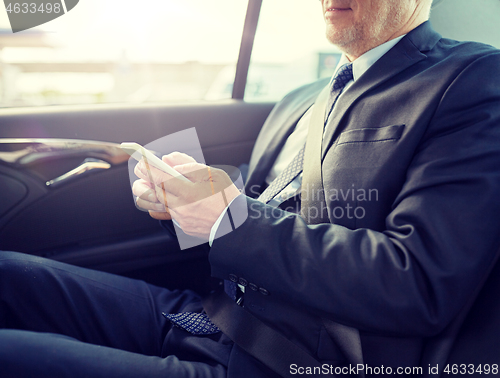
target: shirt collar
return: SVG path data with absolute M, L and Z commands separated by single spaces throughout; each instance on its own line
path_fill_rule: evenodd
M 368 51 L 358 58 L 352 63 L 353 73 L 353 81 L 356 81 L 363 74 L 378 60 L 397 44 L 406 34 L 391 40 Z M 345 54 L 343 54 L 336 68 L 332 77 L 336 77 L 335 76 L 337 72 L 344 64 L 349 63 L 349 61 Z

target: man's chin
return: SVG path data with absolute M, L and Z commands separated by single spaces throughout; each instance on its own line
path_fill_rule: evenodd
M 327 29 L 326 33 L 326 37 L 328 41 L 337 47 L 342 51 L 354 42 L 355 38 L 356 30 L 345 30 L 340 31 L 336 30 L 329 30 Z

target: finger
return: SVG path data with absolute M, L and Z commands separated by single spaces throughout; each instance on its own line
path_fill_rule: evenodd
M 148 201 L 153 202 L 158 202 L 158 200 L 155 193 L 154 186 L 145 180 L 141 179 L 134 181 L 134 182 L 132 186 L 132 191 L 134 195 Z
M 179 172 L 195 183 L 210 183 L 212 194 L 217 193 L 226 189 L 233 184 L 232 180 L 224 170 L 218 168 L 206 166 L 207 165 L 196 163 L 190 163 L 183 165 L 173 167 Z M 200 188 L 200 185 L 196 186 Z
M 224 171 L 214 168 L 212 176 L 212 169 L 205 165 L 197 163 L 189 163 L 184 165 L 173 167 L 178 171 L 186 176 L 192 183 L 188 184 L 180 180 L 173 180 L 165 184 L 166 190 L 168 194 L 168 207 L 172 209 L 202 200 L 212 196 L 232 185 L 232 181 Z
M 174 166 L 173 168 L 180 173 L 189 179 L 193 182 L 200 182 L 209 180 L 209 175 L 208 168 L 205 164 L 201 164 L 196 162 L 191 162 L 186 164 L 178 165 Z
M 184 153 L 177 152 L 173 152 L 173 153 L 166 155 L 165 154 L 162 158 L 163 161 L 171 166 L 181 165 L 183 164 L 192 163 L 196 163 L 196 160 L 192 157 Z
M 151 181 L 147 172 L 143 172 L 142 165 L 141 167 L 142 160 L 135 165 L 134 170 L 134 174 L 139 178 L 146 181 L 151 182 Z
M 144 180 L 140 179 L 135 181 L 132 188 L 133 194 L 137 196 L 136 201 L 136 205 L 140 208 L 146 210 L 155 210 L 164 211 L 164 206 L 159 202 L 155 192 L 154 186 L 153 189 L 150 184 Z
M 208 182 L 208 175 L 207 166 L 194 162 L 172 167 L 177 171 L 190 180 L 190 182 L 176 178 L 173 178 L 167 181 L 163 182 L 156 186 L 161 188 L 167 193 L 175 197 L 189 197 L 196 190 L 200 189 L 199 183 Z M 158 196 L 158 189 L 157 194 Z
M 148 163 L 142 158 L 135 167 L 134 172 L 136 175 L 144 180 L 149 182 L 155 185 L 159 185 L 163 182 L 166 182 L 174 177 Z
M 159 220 L 170 220 L 172 219 L 171 215 L 167 212 L 159 212 L 149 211 L 149 215 L 153 218 Z
M 155 194 L 161 204 L 162 203 L 165 207 L 169 207 L 169 201 L 172 201 L 172 199 L 177 198 L 174 195 L 168 192 L 164 183 L 163 183 L 158 186 L 155 186 Z
M 162 203 L 158 202 L 151 202 L 140 197 L 137 197 L 136 202 L 137 207 L 138 207 L 144 210 L 148 210 L 160 212 L 169 212 L 166 208 Z

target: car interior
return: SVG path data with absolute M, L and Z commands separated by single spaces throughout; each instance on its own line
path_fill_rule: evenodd
M 129 180 L 128 163 L 129 156 L 118 147 L 122 141 L 133 141 L 143 145 L 172 133 L 195 127 L 207 163 L 237 166 L 248 163 L 253 145 L 266 118 L 279 98 L 248 96 L 257 90 L 256 77 L 272 79 L 276 70 L 283 70 L 279 64 L 263 64 L 252 71 L 259 43 L 271 38 L 287 39 L 286 33 L 271 27 L 273 0 L 247 0 L 239 27 L 238 60 L 228 70 L 231 75 L 218 75 L 220 80 L 230 76 L 232 81 L 220 87 L 229 88 L 230 98 L 164 101 L 21 105 L 1 104 L 0 115 L 0 250 L 23 252 L 85 267 L 127 276 L 170 288 L 188 288 L 204 294 L 211 288 L 210 268 L 205 250 L 197 247 L 180 251 L 172 245 L 172 239 L 159 222 L 135 207 Z M 435 2 L 431 17 L 432 26 L 445 37 L 484 42 L 500 48 L 500 0 L 443 0 Z M 500 287 L 500 267 L 497 263 L 465 322 L 450 358 L 450 363 L 461 363 L 475 357 L 475 363 L 499 361 L 500 350 L 498 346 L 481 344 L 481 336 L 495 332 L 500 335 L 500 302 L 497 294 Z M 320 9 L 316 1 L 305 5 L 319 16 L 315 21 L 321 29 Z M 287 82 L 286 89 L 300 86 L 304 82 L 301 76 L 296 82 Z M 84 2 L 80 2 L 66 17 L 76 17 Z M 6 63 L 2 62 L 2 80 L 6 80 Z M 293 4 L 287 3 L 289 12 L 294 12 Z M 328 51 L 334 58 L 339 53 Z M 313 65 L 318 66 L 318 53 Z M 7 85 L 2 81 L 4 93 Z

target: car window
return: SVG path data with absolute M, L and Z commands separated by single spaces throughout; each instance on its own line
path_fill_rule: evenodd
M 280 99 L 291 90 L 303 84 L 309 83 L 321 77 L 331 76 L 340 56 L 340 52 L 326 40 L 321 1 L 287 0 L 263 1 L 254 45 L 245 94 L 245 101 L 275 101 Z
M 234 67 L 237 61 L 247 4 L 246 0 L 190 0 L 143 0 L 139 2 L 119 0 L 84 0 L 64 15 L 38 27 L 12 34 L 4 5 L 0 6 L 0 45 L 2 64 L 0 103 L 2 107 L 125 102 L 141 103 L 145 102 L 199 100 L 210 98 L 225 98 L 231 95 L 207 96 L 220 74 L 229 67 Z
M 331 76 L 340 56 L 340 52 L 326 41 L 324 23 L 320 1 L 287 0 L 263 1 L 256 35 L 245 95 L 245 101 L 277 101 L 293 89 L 322 77 Z M 467 0 L 434 0 L 435 6 L 431 13 L 431 21 L 434 28 L 445 37 L 454 39 L 478 41 L 500 48 L 500 36 L 498 18 L 500 14 L 500 0 L 483 0 L 478 2 Z M 232 73 L 227 67 L 227 82 Z

